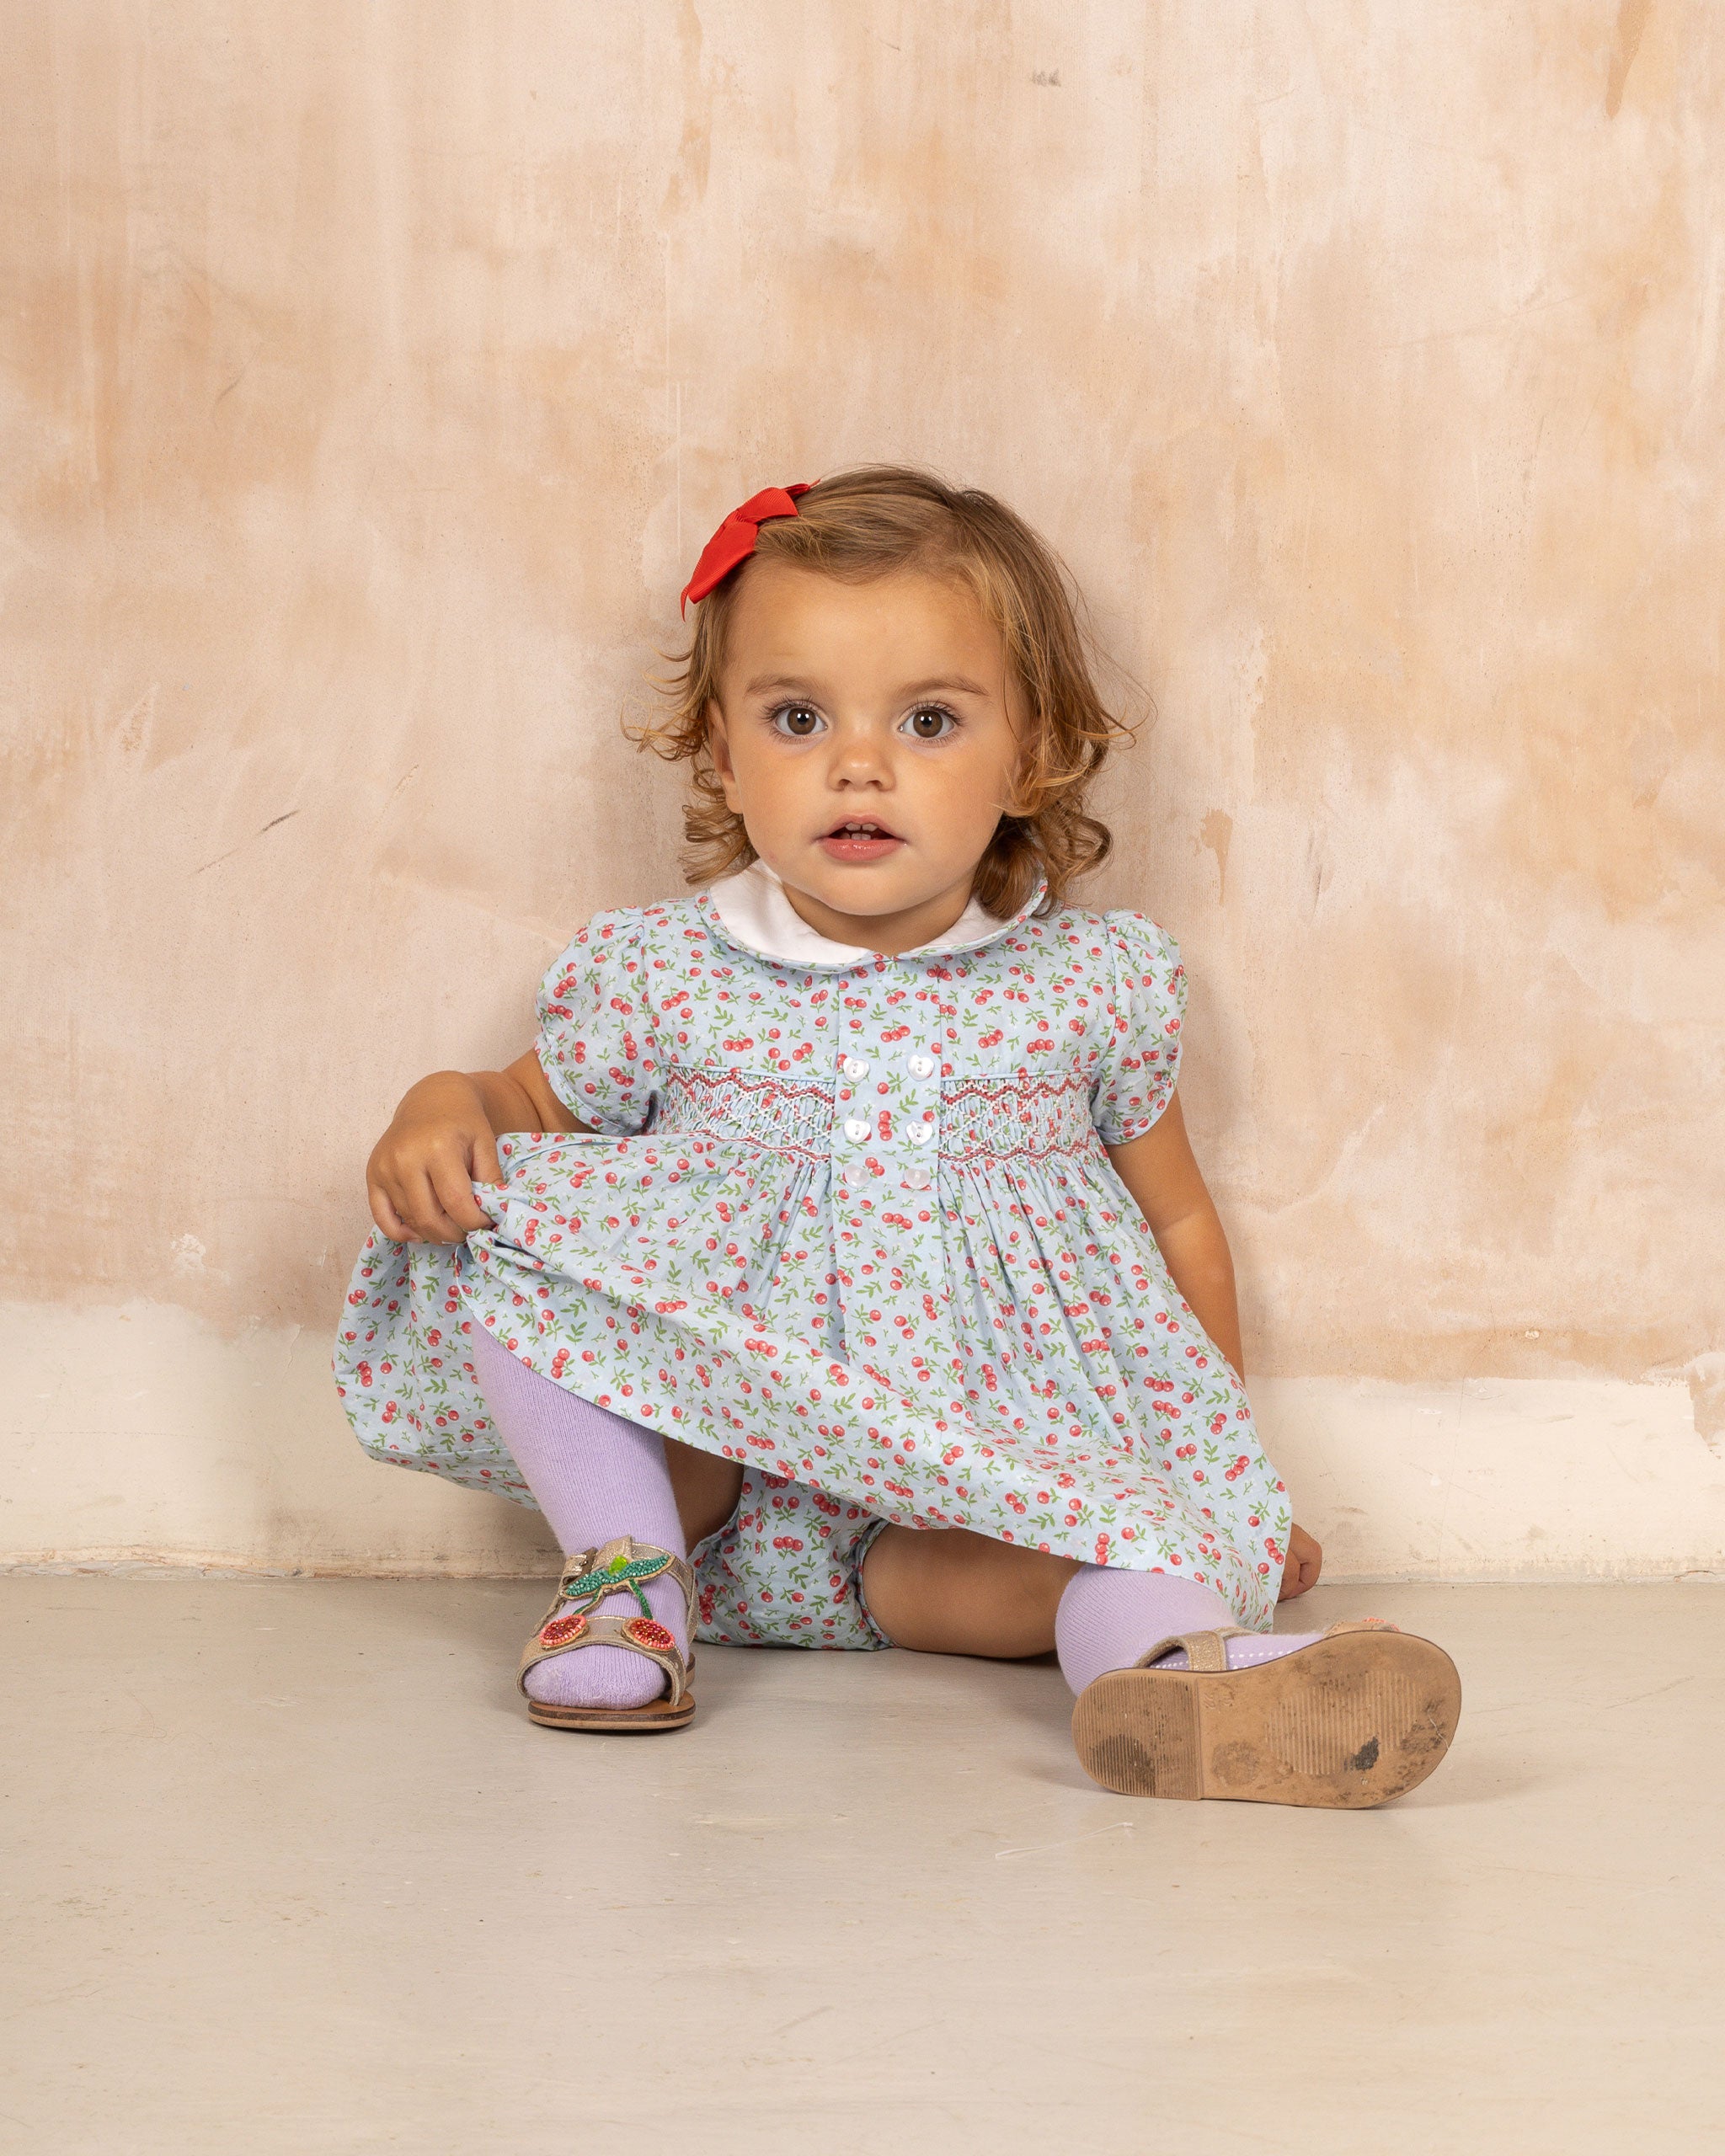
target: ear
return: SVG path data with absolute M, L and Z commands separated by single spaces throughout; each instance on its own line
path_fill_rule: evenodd
M 708 701 L 705 715 L 708 750 L 716 775 L 721 782 L 727 804 L 734 813 L 741 813 L 740 797 L 724 714 L 716 697 Z

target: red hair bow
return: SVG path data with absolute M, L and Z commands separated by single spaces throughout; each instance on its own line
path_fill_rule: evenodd
M 754 552 L 760 524 L 777 518 L 797 515 L 796 498 L 809 491 L 809 485 L 799 483 L 783 488 L 770 488 L 758 492 L 728 515 L 704 547 L 690 580 L 681 595 L 684 613 L 690 600 L 700 601 Z

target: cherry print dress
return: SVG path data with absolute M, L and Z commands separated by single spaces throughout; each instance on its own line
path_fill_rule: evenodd
M 1181 1298 L 1104 1148 L 1143 1134 L 1164 1111 L 1177 1080 L 1185 979 L 1172 940 L 1141 915 L 1065 908 L 996 921 L 974 908 L 942 943 L 895 958 L 825 942 L 775 895 L 782 935 L 761 927 L 771 877 L 761 868 L 687 900 L 598 915 L 551 966 L 540 992 L 537 1054 L 550 1084 L 593 1135 L 519 1134 L 499 1140 L 502 1182 L 478 1190 L 495 1225 L 454 1248 L 369 1239 L 358 1262 L 336 1345 L 335 1375 L 357 1437 L 376 1457 L 532 1502 L 486 1413 L 463 1337 L 481 1323 L 531 1368 L 617 1414 L 745 1465 L 744 1498 L 729 1527 L 695 1552 L 703 1638 L 823 1646 L 879 1645 L 857 1588 L 862 1554 L 882 1524 L 956 1527 L 1103 1566 L 1177 1572 L 1220 1593 L 1245 1626 L 1269 1626 L 1291 1524 L 1286 1490 L 1261 1449 L 1243 1388 Z

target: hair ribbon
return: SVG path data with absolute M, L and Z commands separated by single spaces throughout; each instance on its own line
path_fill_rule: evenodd
M 783 488 L 769 488 L 756 493 L 725 518 L 702 550 L 692 576 L 681 597 L 684 613 L 690 600 L 699 602 L 754 552 L 761 523 L 798 514 L 795 499 L 810 490 L 808 483 L 799 483 Z

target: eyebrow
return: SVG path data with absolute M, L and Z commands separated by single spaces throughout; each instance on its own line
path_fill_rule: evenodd
M 941 691 L 984 696 L 989 692 L 982 685 L 966 676 L 953 675 L 934 677 L 905 686 L 899 693 L 911 696 L 924 696 Z M 820 694 L 817 685 L 804 678 L 788 675 L 770 675 L 754 678 L 745 685 L 744 693 L 750 696 L 775 691 L 809 694 Z

